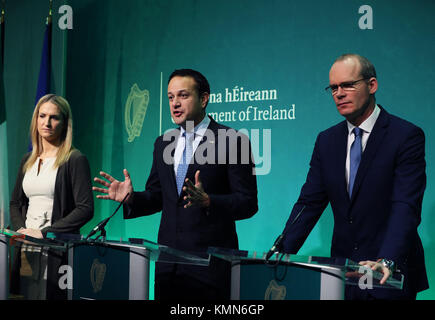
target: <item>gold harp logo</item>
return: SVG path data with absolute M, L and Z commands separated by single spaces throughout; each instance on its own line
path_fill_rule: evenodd
M 102 290 L 102 288 L 105 276 L 106 270 L 106 266 L 104 263 L 100 263 L 97 258 L 93 260 L 93 261 L 90 272 L 91 283 L 93 288 L 94 293 L 96 293 Z
M 271 280 L 268 287 L 267 288 L 265 294 L 265 300 L 284 300 L 286 296 L 286 287 L 282 285 L 283 286 L 278 285 L 276 281 L 275 280 Z
M 135 138 L 140 136 L 143 124 L 144 119 L 146 114 L 149 102 L 149 91 L 145 89 L 146 90 L 141 90 L 136 83 L 131 87 L 131 89 L 127 99 L 125 106 L 125 122 L 126 130 L 128 134 L 128 142 L 132 142 Z

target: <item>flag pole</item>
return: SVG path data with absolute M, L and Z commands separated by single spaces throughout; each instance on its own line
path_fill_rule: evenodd
M 4 19 L 5 9 L 4 11 L 5 7 L 5 0 L 2 0 L 2 7 L 1 12 L 1 16 L 0 20 L 1 18 L 1 22 L 2 24 L 4 23 Z
M 53 0 L 49 0 L 49 14 L 48 14 L 46 23 L 49 24 L 52 22 L 52 10 Z
M 4 29 L 5 17 L 5 0 L 2 0 L 2 4 L 0 20 L 1 31 L 0 38 L 1 43 L 0 44 L 1 48 L 0 57 L 1 66 L 0 67 L 0 86 L 2 86 L 1 90 L 0 103 L 3 104 L 0 108 L 0 113 L 5 113 L 0 115 L 0 135 L 2 140 L 4 140 L 1 148 L 0 157 L 0 170 L 2 178 L 4 178 L 0 182 L 0 186 L 3 190 L 0 190 L 0 227 L 1 229 L 5 228 L 6 216 L 6 205 L 9 194 L 9 189 L 7 185 L 8 184 L 7 161 L 7 147 L 5 146 L 7 143 L 6 116 L 6 107 L 4 104 L 3 78 L 4 62 L 4 41 L 5 33 Z M 6 122 L 2 125 L 3 121 Z
M 1 47 L 1 55 L 2 67 L 3 69 L 4 51 L 4 28 L 5 18 L 4 20 L 5 14 L 5 0 L 2 0 L 2 4 L 0 20 L 0 24 L 3 26 L 1 30 L 1 42 L 2 40 Z

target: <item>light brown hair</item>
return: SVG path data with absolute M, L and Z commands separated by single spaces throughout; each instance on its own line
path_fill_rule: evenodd
M 61 142 L 56 156 L 56 160 L 54 164 L 54 168 L 57 168 L 69 160 L 70 155 L 74 150 L 72 143 L 72 114 L 70 106 L 67 100 L 60 96 L 53 94 L 47 94 L 39 99 L 34 110 L 30 128 L 30 134 L 32 146 L 32 153 L 24 165 L 23 170 L 24 173 L 33 165 L 43 150 L 42 143 L 42 139 L 38 131 L 37 122 L 41 105 L 47 102 L 51 102 L 57 106 L 61 117 L 63 126 L 60 138 Z

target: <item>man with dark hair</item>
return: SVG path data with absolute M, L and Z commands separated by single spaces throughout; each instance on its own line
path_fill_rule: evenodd
M 316 141 L 306 182 L 303 186 L 298 201 L 294 206 L 286 226 L 282 250 L 289 253 L 297 253 L 329 202 L 334 215 L 334 226 L 331 250 L 331 257 L 348 258 L 383 273 L 382 284 L 389 278 L 394 270 L 400 269 L 405 278 L 403 291 L 380 288 L 362 290 L 357 285 L 346 289 L 346 299 L 415 299 L 418 292 L 428 288 L 423 249 L 417 230 L 421 217 L 422 200 L 426 184 L 425 163 L 425 136 L 420 128 L 404 120 L 390 114 L 382 107 L 376 104 L 375 96 L 378 86 L 375 69 L 367 59 L 355 54 L 346 54 L 337 59 L 330 69 L 329 78 L 329 85 L 326 89 L 331 92 L 338 111 L 346 120 L 320 133 Z
M 120 202 L 129 193 L 124 209 L 124 218 L 129 219 L 162 212 L 158 238 L 158 243 L 187 252 L 206 252 L 208 247 L 238 248 L 235 221 L 248 218 L 257 213 L 257 186 L 249 141 L 249 148 L 243 148 L 243 138 L 231 139 L 226 134 L 234 130 L 219 124 L 206 115 L 205 109 L 209 100 L 210 90 L 207 79 L 199 72 L 189 69 L 182 69 L 172 72 L 168 84 L 168 98 L 172 118 L 179 127 L 156 139 L 154 146 L 152 169 L 143 192 L 134 192 L 128 171 L 124 169 L 125 181 L 121 182 L 104 172 L 99 172 L 107 181 L 95 177 L 95 180 L 106 188 L 92 188 L 105 194 L 96 198 L 114 200 Z M 171 263 L 156 263 L 155 282 L 155 299 L 209 300 L 214 299 L 230 299 L 230 263 L 212 257 L 208 267 Z M 235 160 L 248 159 L 248 161 L 230 161 L 229 157 L 235 149 Z M 243 154 L 243 150 L 249 152 L 248 158 Z M 221 134 L 225 134 L 224 139 L 217 138 Z M 222 164 L 222 156 L 222 152 L 226 161 Z M 202 156 L 206 161 L 198 161 Z
M 169 77 L 168 83 L 175 77 L 192 77 L 195 82 L 195 86 L 199 97 L 201 97 L 205 93 L 209 95 L 210 93 L 210 86 L 208 80 L 199 72 L 195 70 L 189 69 L 178 69 L 173 71 Z

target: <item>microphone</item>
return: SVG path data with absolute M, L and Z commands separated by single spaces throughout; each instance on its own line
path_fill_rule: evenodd
M 96 226 L 92 229 L 90 233 L 86 236 L 85 240 L 89 240 L 88 239 L 99 231 L 104 229 L 105 226 L 109 221 L 115 214 L 123 204 L 129 195 L 129 193 L 127 193 L 114 212 L 107 218 L 106 218 L 102 221 Z
M 265 258 L 265 261 L 268 261 L 273 254 L 281 249 L 282 242 L 284 238 L 285 234 L 286 227 L 282 233 L 278 237 L 271 248 L 268 252 Z M 306 206 L 304 205 L 303 207 L 292 222 L 291 222 L 290 226 L 292 226 L 299 218 L 299 217 L 305 208 Z
M 281 247 L 281 243 L 284 237 L 284 233 L 278 236 L 278 237 L 275 241 L 273 245 L 267 254 L 265 259 L 266 261 Z

